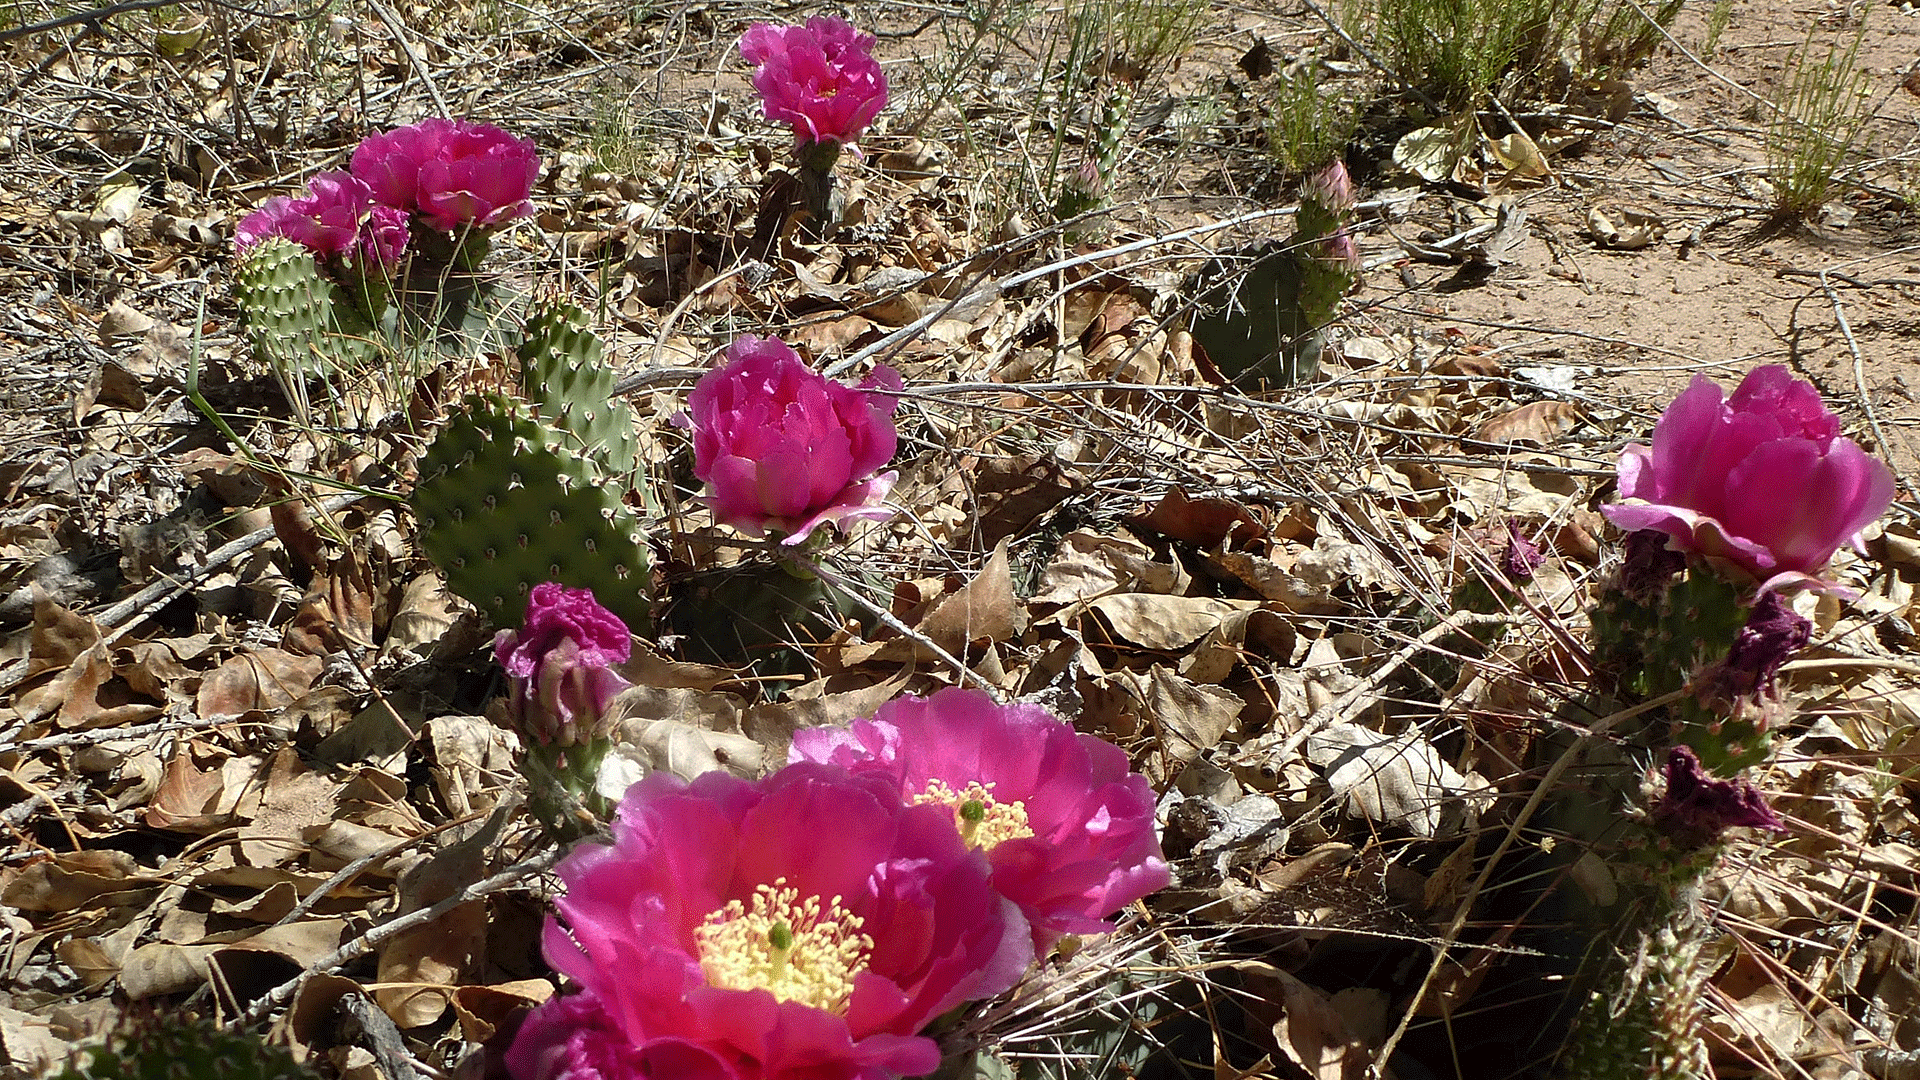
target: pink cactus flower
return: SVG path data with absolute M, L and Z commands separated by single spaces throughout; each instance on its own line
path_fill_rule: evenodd
M 529 197 L 542 165 L 534 142 L 515 138 L 498 127 L 482 123 L 432 118 L 364 139 L 352 154 L 352 171 L 371 187 L 379 201 L 402 210 L 420 212 L 429 226 L 447 232 L 496 226 L 535 212 Z
M 715 518 L 757 538 L 771 529 L 785 533 L 783 544 L 798 545 L 822 524 L 891 516 L 881 504 L 897 479 L 897 472 L 877 472 L 895 453 L 898 438 L 891 417 L 898 401 L 889 393 L 903 388 L 898 373 L 882 365 L 860 388 L 851 388 L 814 373 L 791 348 L 776 338 L 745 335 L 732 342 L 725 364 L 703 376 L 690 395 L 686 422 L 694 429 L 695 475 L 710 486 Z
M 712 1076 L 715 1062 L 742 1080 L 867 1080 L 930 1073 L 941 1061 L 935 1042 L 918 1034 L 930 1021 L 960 1003 L 1004 992 L 1023 974 L 1033 955 L 1019 910 L 993 893 L 985 861 L 961 842 L 944 807 L 903 805 L 890 783 L 804 762 L 754 784 L 714 771 L 686 783 L 660 772 L 632 787 L 619 807 L 612 846 L 582 845 L 557 867 L 565 888 L 543 942 L 548 960 L 585 991 L 547 1003 L 526 1023 L 507 1059 L 517 1080 L 587 1080 L 580 1061 L 670 1054 L 695 1059 L 693 1076 Z
M 370 187 L 347 172 L 337 171 L 315 175 L 304 196 L 271 198 L 236 228 L 235 248 L 242 255 L 269 236 L 281 236 L 305 246 L 322 259 L 339 259 L 361 269 L 391 269 L 399 264 L 407 242 L 405 215 L 375 202 Z
M 293 207 L 294 198 L 286 196 L 275 196 L 268 199 L 239 222 L 235 232 L 235 249 L 237 254 L 244 255 L 260 243 L 272 237 L 283 237 L 295 241 L 295 230 L 301 227 L 296 223 L 302 216 Z
M 418 175 L 418 198 L 421 211 L 429 225 L 450 233 L 469 226 L 481 227 L 494 226 L 535 213 L 529 195 L 542 167 L 538 152 L 532 140 L 519 140 L 490 125 L 462 122 L 437 156 L 423 164 Z
M 509 710 L 517 729 L 540 743 L 566 746 L 604 735 L 612 719 L 607 708 L 616 694 L 632 685 L 610 667 L 626 661 L 632 652 L 629 628 L 612 612 L 597 603 L 590 589 L 570 589 L 550 581 L 532 588 L 522 629 L 500 631 L 494 642 L 495 658 L 511 679 Z
M 964 841 L 987 852 L 996 890 L 1020 906 L 1032 928 L 1036 953 L 1043 954 L 1061 935 L 1100 933 L 1112 928 L 1105 919 L 1126 905 L 1169 884 L 1170 872 L 1154 829 L 1155 797 L 1145 778 L 1131 771 L 1125 753 L 1099 738 L 1078 733 L 1040 705 L 1000 705 L 979 691 L 949 687 L 927 698 L 906 696 L 883 704 L 872 719 L 855 720 L 849 728 L 814 728 L 795 733 L 790 750 L 791 759 L 825 762 L 886 778 L 908 802 L 948 806 Z
M 854 144 L 888 102 L 887 81 L 879 62 L 871 55 L 875 37 L 857 31 L 842 19 L 824 16 L 810 19 L 804 27 L 757 24 L 749 28 L 738 44 L 743 57 L 756 67 L 753 84 L 762 97 L 765 119 L 792 126 L 798 146 L 821 143 Z
M 1660 416 L 1650 446 L 1631 444 L 1619 455 L 1618 472 L 1622 503 L 1600 508 L 1622 530 L 1656 530 L 1667 535 L 1673 548 L 1722 560 L 1758 580 L 1760 594 L 1788 585 L 1843 592 L 1816 576 L 1844 543 L 1859 547 L 1861 531 L 1885 511 L 1895 491 L 1890 469 L 1839 433 L 1839 423 L 1810 384 L 1793 378 L 1783 365 L 1754 368 L 1728 399 L 1713 381 L 1701 375 Z
M 455 121 L 438 118 L 429 118 L 416 123 L 365 137 L 351 154 L 351 172 L 370 186 L 378 202 L 410 213 L 418 209 L 418 172 L 426 162 L 439 158 L 455 130 Z

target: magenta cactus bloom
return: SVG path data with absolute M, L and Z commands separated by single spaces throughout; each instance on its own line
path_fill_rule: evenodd
M 1124 752 L 1095 736 L 1080 734 L 1039 705 L 1000 705 L 980 691 L 948 687 L 927 698 L 906 696 L 883 704 L 872 719 L 855 720 L 849 728 L 815 728 L 794 733 L 791 759 L 832 763 L 856 773 L 882 775 L 906 801 L 947 806 L 964 841 L 987 852 L 996 891 L 1019 905 L 1031 924 L 1036 952 L 1042 955 L 1061 935 L 1099 933 L 1112 928 L 1105 919 L 1128 904 L 1169 884 L 1171 875 L 1154 828 L 1155 796 L 1144 777 L 1132 772 Z
M 535 213 L 529 197 L 542 165 L 537 149 L 532 140 L 520 140 L 491 125 L 462 122 L 437 156 L 423 164 L 418 175 L 418 201 L 425 220 L 434 228 L 450 232 L 469 226 L 480 227 L 494 226 Z
M 529 196 L 542 164 L 534 142 L 515 138 L 496 126 L 481 123 L 432 118 L 362 140 L 352 155 L 352 172 L 370 186 L 379 202 L 406 211 L 418 211 L 431 227 L 447 232 L 496 226 L 534 212 Z
M 1724 561 L 1758 580 L 1761 594 L 1792 584 L 1833 591 L 1837 587 L 1816 577 L 1842 544 L 1859 544 L 1861 530 L 1884 512 L 1894 495 L 1894 479 L 1888 467 L 1839 434 L 1839 423 L 1810 384 L 1793 378 L 1783 365 L 1754 368 L 1728 399 L 1717 384 L 1701 375 L 1665 410 L 1655 428 L 1651 447 L 1634 443 L 1621 452 L 1618 465 L 1619 487 L 1625 502 L 1600 508 L 1622 530 L 1656 530 L 1667 535 L 1671 547 Z
M 986 862 L 962 843 L 944 807 L 904 805 L 885 781 L 822 765 L 798 763 L 754 784 L 714 771 L 687 783 L 658 772 L 629 790 L 615 820 L 612 846 L 581 845 L 557 867 L 565 889 L 544 938 L 546 958 L 585 991 L 544 1005 L 520 1032 L 507 1060 L 517 1080 L 585 1079 L 575 1063 L 600 1056 L 704 1053 L 743 1080 L 871 1080 L 931 1072 L 941 1061 L 936 1043 L 918 1032 L 956 1004 L 1001 993 L 1020 978 L 1033 955 L 1019 911 L 992 892 Z M 693 1075 L 710 1075 L 703 1057 Z
M 265 240 L 274 237 L 282 237 L 299 242 L 294 232 L 301 227 L 302 215 L 293 208 L 294 198 L 286 196 L 275 196 L 268 199 L 239 222 L 235 232 L 235 249 L 237 254 L 243 255 Z
M 823 16 L 810 19 L 804 27 L 755 24 L 743 35 L 739 45 L 742 56 L 757 68 L 752 81 L 762 98 L 765 119 L 792 126 L 798 146 L 821 143 L 854 144 L 888 102 L 887 79 L 878 61 L 870 54 L 876 38 L 860 32 L 839 18 Z
M 424 164 L 441 156 L 455 129 L 454 121 L 438 118 L 429 118 L 418 123 L 367 136 L 355 148 L 350 159 L 352 173 L 371 187 L 379 203 L 408 212 L 418 210 L 418 173 Z
M 317 174 L 309 183 L 307 194 L 296 197 L 273 197 L 242 221 L 236 229 L 235 248 L 242 255 L 269 236 L 282 236 L 310 249 L 320 259 L 338 259 L 363 270 L 378 268 L 386 271 L 398 265 L 408 241 L 404 214 L 374 202 L 372 189 L 346 171 Z
M 903 381 L 893 369 L 881 365 L 860 388 L 847 387 L 812 371 L 790 347 L 776 338 L 743 335 L 729 346 L 726 363 L 702 377 L 690 395 L 687 418 L 694 434 L 695 476 L 709 485 L 715 518 L 757 538 L 774 529 L 785 534 L 782 544 L 799 545 L 821 524 L 891 516 L 880 504 L 891 490 L 898 473 L 877 471 L 889 461 L 897 448 L 897 434 L 891 419 Z
M 509 710 L 517 729 L 540 743 L 568 746 L 604 735 L 612 719 L 607 708 L 616 694 L 632 685 L 610 668 L 631 656 L 630 629 L 614 614 L 597 603 L 590 589 L 570 589 L 551 581 L 532 588 L 522 629 L 502 631 L 495 637 L 495 658 L 511 679 Z

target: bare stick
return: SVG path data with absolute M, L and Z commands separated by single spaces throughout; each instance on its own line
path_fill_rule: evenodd
M 103 638 L 107 645 L 119 639 L 132 627 L 134 619 L 168 603 L 200 580 L 239 556 L 273 538 L 276 530 L 271 526 L 266 526 L 210 552 L 205 562 L 180 577 L 156 581 L 132 596 L 117 603 L 95 616 L 96 624 L 114 629 Z M 333 497 L 321 503 L 322 513 L 329 513 L 343 509 L 365 496 L 356 493 Z
M 1870 399 L 1864 372 L 1863 356 L 1837 292 L 1828 277 L 1830 271 L 1822 269 L 1817 273 L 1821 287 L 1829 301 L 1839 327 L 1851 353 L 1853 374 L 1857 392 L 1877 445 L 1883 457 L 1891 457 L 1893 449 L 1880 423 L 1877 413 Z M 1920 500 L 1920 492 L 1905 474 L 1895 474 L 1910 499 Z
M 391 10 L 377 0 L 368 0 L 369 6 L 387 27 L 406 56 L 412 69 L 425 87 L 433 101 L 438 115 L 442 118 L 452 118 L 449 109 L 425 63 L 410 41 L 403 25 Z
M 253 1002 L 240 1017 L 239 1026 L 252 1026 L 288 1003 L 302 984 L 310 977 L 331 971 L 364 955 L 400 933 L 430 923 L 465 903 L 482 896 L 499 891 L 526 878 L 543 872 L 559 861 L 565 851 L 556 848 L 524 860 L 492 876 L 471 884 L 452 896 L 432 906 L 390 919 L 342 945 L 338 949 L 310 965 L 298 975 L 274 988 Z

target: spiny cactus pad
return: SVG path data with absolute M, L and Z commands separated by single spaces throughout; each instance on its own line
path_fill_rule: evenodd
M 369 322 L 340 287 L 322 275 L 310 250 L 278 236 L 258 244 L 238 261 L 233 292 L 256 355 L 289 379 L 362 369 L 374 356 L 377 348 Z
M 632 409 L 613 395 L 615 381 L 612 371 L 603 362 L 604 344 L 588 327 L 586 314 L 578 307 L 565 301 L 547 301 L 534 305 L 518 355 L 523 367 L 524 398 L 533 403 L 542 421 L 571 436 L 573 448 L 594 457 L 610 480 L 628 484 L 641 465 Z
M 624 502 L 625 485 L 609 482 L 596 460 L 572 445 L 573 440 L 536 419 L 526 406 L 497 395 L 475 396 L 468 400 L 424 455 L 412 499 L 428 555 L 446 572 L 451 589 L 483 609 L 498 626 L 517 625 L 531 587 L 547 580 L 592 589 L 598 601 L 635 627 L 650 624 L 648 553 L 636 518 Z
M 287 1050 L 267 1045 L 259 1037 L 243 1031 L 224 1030 L 210 1021 L 184 1014 L 161 1014 L 128 1017 L 103 1042 L 79 1049 L 63 1071 L 54 1075 L 53 1080 L 317 1080 L 317 1074 L 295 1062 Z

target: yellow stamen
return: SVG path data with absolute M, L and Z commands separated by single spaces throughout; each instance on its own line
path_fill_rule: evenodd
M 866 969 L 873 946 L 871 938 L 859 932 L 864 921 L 844 909 L 837 895 L 823 904 L 817 895 L 804 898 L 782 878 L 769 885 L 758 885 L 748 905 L 736 899 L 709 915 L 694 932 L 702 969 L 710 985 L 733 990 L 766 989 L 780 1002 L 795 1001 L 830 1012 L 842 1012 L 852 991 L 855 976 Z
M 912 798 L 915 805 L 937 803 L 952 806 L 963 841 L 970 847 L 989 850 L 1005 841 L 1034 836 L 1022 801 L 998 802 L 991 793 L 994 785 L 969 782 L 965 788 L 956 792 L 942 780 L 929 781 L 926 790 Z

